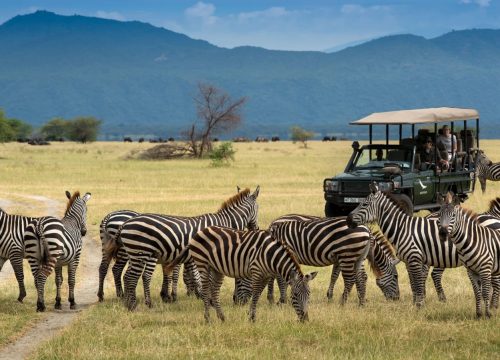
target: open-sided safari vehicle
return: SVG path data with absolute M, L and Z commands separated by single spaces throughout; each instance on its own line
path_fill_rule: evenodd
M 430 108 L 424 109 L 407 110 L 376 113 L 350 123 L 354 125 L 367 125 L 369 129 L 369 144 L 361 146 L 355 140 L 352 145 L 353 153 L 343 173 L 324 180 L 325 216 L 345 216 L 357 206 L 360 201 L 369 194 L 369 184 L 373 181 L 377 181 L 381 190 L 389 192 L 411 212 L 426 209 L 432 210 L 439 207 L 436 194 L 452 191 L 464 201 L 470 192 L 474 191 L 475 183 L 474 159 L 479 145 L 479 113 L 473 109 L 449 108 Z M 373 126 L 385 126 L 385 143 L 373 144 Z M 451 132 L 451 149 L 447 150 L 440 134 L 444 124 Z M 390 128 L 399 130 L 399 143 L 390 140 Z M 469 119 L 476 122 L 472 126 L 468 125 Z M 461 130 L 454 134 L 459 126 Z

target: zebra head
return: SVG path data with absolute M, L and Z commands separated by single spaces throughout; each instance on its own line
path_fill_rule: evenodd
M 453 230 L 456 222 L 457 212 L 460 205 L 460 200 L 457 196 L 450 192 L 448 192 L 446 196 L 438 195 L 438 203 L 442 206 L 438 212 L 438 217 L 437 221 L 439 230 L 439 236 L 442 242 L 448 240 L 450 234 Z
M 310 291 L 309 282 L 315 278 L 318 272 L 313 272 L 309 274 L 305 275 L 300 274 L 295 271 L 292 271 L 290 278 L 288 282 L 291 288 L 291 301 L 292 305 L 298 316 L 301 322 L 308 320 L 308 303 L 310 295 Z
M 383 275 L 377 278 L 376 281 L 377 286 L 380 288 L 384 295 L 387 300 L 399 300 L 400 296 L 398 277 L 398 272 L 396 266 L 399 262 L 399 260 L 395 259 L 391 261 L 389 269 L 383 273 Z
M 69 200 L 65 214 L 65 217 L 73 218 L 80 229 L 81 236 L 85 236 L 87 232 L 86 222 L 87 208 L 86 204 L 90 198 L 92 194 L 87 193 L 81 198 L 78 190 L 73 195 L 68 191 L 66 191 L 66 195 Z
M 479 180 L 481 187 L 483 194 L 486 190 L 486 185 L 487 175 L 488 169 L 493 163 L 485 154 L 482 150 L 479 150 L 477 156 L 475 169 L 476 167 L 476 175 Z
M 376 182 L 374 182 L 369 185 L 370 190 L 370 194 L 349 214 L 346 220 L 349 227 L 354 228 L 361 225 L 373 222 L 378 220 L 378 203 L 384 196 L 381 191 L 380 192 Z
M 233 303 L 236 305 L 242 305 L 247 304 L 248 300 L 252 297 L 252 284 L 250 278 L 235 278 L 235 288 L 233 294 Z
M 237 187 L 238 193 L 241 197 L 241 201 L 238 202 L 233 209 L 233 213 L 237 213 L 242 222 L 237 220 L 235 225 L 230 226 L 236 229 L 243 230 L 246 226 L 250 231 L 259 230 L 258 221 L 257 219 L 258 215 L 258 209 L 257 198 L 259 194 L 260 190 L 260 185 L 256 189 L 251 195 L 248 189 L 244 190 L 240 192 L 241 188 Z

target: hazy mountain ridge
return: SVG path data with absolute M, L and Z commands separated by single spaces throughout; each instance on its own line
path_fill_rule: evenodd
M 246 46 L 232 49 L 221 48 L 171 31 L 140 22 L 124 22 L 79 16 L 63 16 L 40 11 L 33 14 L 15 17 L 0 26 L 0 47 L 4 56 L 0 57 L 0 106 L 9 116 L 40 124 L 56 116 L 93 115 L 104 120 L 103 132 L 107 134 L 155 134 L 165 136 L 177 136 L 195 117 L 193 99 L 198 81 L 210 82 L 225 89 L 234 97 L 248 96 L 244 125 L 235 132 L 246 136 L 286 134 L 291 125 L 298 124 L 323 134 L 359 132 L 365 130 L 347 125 L 349 121 L 376 111 L 434 106 L 451 106 L 474 107 L 481 111 L 483 136 L 498 137 L 500 132 L 495 125 L 500 109 L 498 100 L 500 72 L 496 65 L 500 59 L 500 30 L 476 30 L 456 31 L 431 39 L 410 35 L 395 35 L 374 40 L 333 53 L 278 51 Z

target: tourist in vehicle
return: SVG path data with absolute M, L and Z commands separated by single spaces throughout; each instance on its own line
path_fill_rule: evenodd
M 445 170 L 449 170 L 449 163 L 447 159 L 447 153 L 446 148 L 442 145 L 440 145 L 441 149 L 438 148 L 437 157 L 436 156 L 436 150 L 433 144 L 432 138 L 428 137 L 423 145 L 423 149 L 420 154 L 420 161 L 422 162 L 421 166 L 421 170 L 426 170 L 432 167 L 437 158 L 437 163 L 438 169 Z
M 455 155 L 457 150 L 457 140 L 456 136 L 451 134 L 451 130 L 448 125 L 444 125 L 442 128 L 442 133 L 443 134 L 439 135 L 437 142 L 439 146 L 439 143 L 443 144 L 446 149 L 448 155 L 447 156 L 448 162 L 451 162 Z

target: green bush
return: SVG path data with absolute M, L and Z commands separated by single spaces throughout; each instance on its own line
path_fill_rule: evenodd
M 221 143 L 218 147 L 213 148 L 213 150 L 209 153 L 209 157 L 212 161 L 211 166 L 215 167 L 228 166 L 230 165 L 230 161 L 234 161 L 234 155 L 236 151 L 233 148 L 231 142 Z

